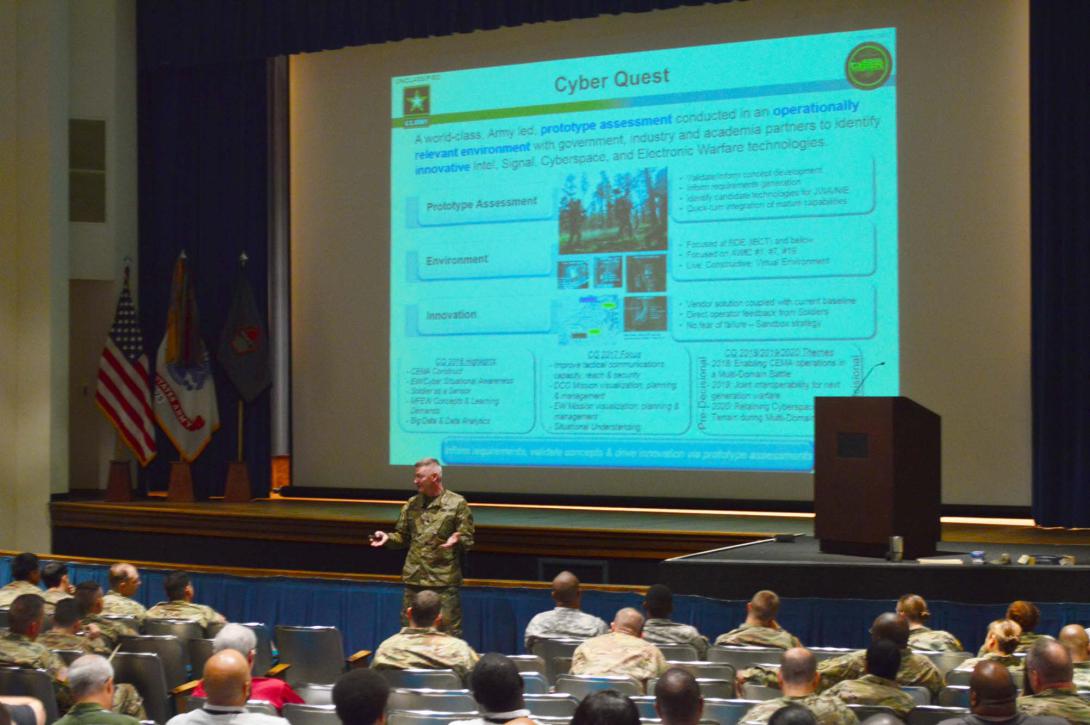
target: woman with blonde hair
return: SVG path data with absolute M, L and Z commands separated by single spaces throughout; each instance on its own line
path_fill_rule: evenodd
M 986 660 L 994 661 L 1007 667 L 1016 682 L 1022 682 L 1023 659 L 1015 656 L 1022 633 L 1022 627 L 1013 619 L 994 620 L 990 623 L 981 656 L 967 660 L 957 667 L 955 671 L 966 671 L 971 672 L 977 663 Z

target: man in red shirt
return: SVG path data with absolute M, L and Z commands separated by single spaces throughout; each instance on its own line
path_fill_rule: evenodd
M 242 625 L 231 623 L 224 626 L 214 639 L 213 646 L 214 653 L 229 649 L 239 652 L 252 666 L 257 642 L 256 634 L 250 629 Z M 303 700 L 287 683 L 280 679 L 254 676 L 251 682 L 250 700 L 268 701 L 279 711 L 285 703 L 303 704 Z M 207 697 L 202 681 L 192 693 L 195 697 Z

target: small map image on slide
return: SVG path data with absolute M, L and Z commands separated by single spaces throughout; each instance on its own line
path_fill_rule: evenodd
M 658 251 L 667 249 L 667 168 L 643 168 L 610 174 L 603 170 L 595 174 L 586 171 L 567 175 L 561 189 L 559 204 L 559 251 L 561 255 L 612 252 Z
M 559 301 L 557 313 L 559 340 L 561 345 L 614 338 L 622 332 L 622 313 L 618 296 L 612 295 L 585 295 Z

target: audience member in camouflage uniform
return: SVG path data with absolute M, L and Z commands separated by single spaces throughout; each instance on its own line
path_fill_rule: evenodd
M 961 642 L 951 633 L 940 630 L 933 630 L 924 625 L 930 616 L 926 602 L 921 596 L 914 594 L 906 594 L 899 598 L 895 611 L 909 622 L 909 648 L 916 650 L 943 652 L 959 652 L 964 651 Z
M 138 633 L 132 628 L 122 623 L 106 619 L 101 614 L 103 607 L 103 596 L 101 587 L 96 582 L 88 580 L 78 584 L 74 595 L 79 607 L 81 618 L 80 623 L 84 630 L 96 631 L 106 647 L 112 650 L 119 644 L 122 636 L 130 636 Z
M 856 716 L 839 698 L 815 693 L 819 680 L 816 659 L 811 652 L 803 648 L 793 648 L 785 651 L 781 658 L 781 666 L 777 673 L 777 679 L 783 693 L 782 697 L 766 701 L 752 707 L 743 717 L 742 723 L 766 724 L 775 712 L 789 704 L 798 704 L 812 712 L 820 725 L 850 725 L 859 722 Z
M 1073 681 L 1079 690 L 1090 690 L 1090 639 L 1085 628 L 1078 624 L 1068 624 L 1059 631 L 1058 641 L 1068 650 L 1073 666 Z
M 589 639 L 577 647 L 573 654 L 570 673 L 578 675 L 629 675 L 644 685 L 649 678 L 661 675 L 668 668 L 665 658 L 656 646 L 642 639 L 643 616 L 634 608 L 624 608 L 618 611 L 611 626 L 611 632 Z
M 39 635 L 35 641 L 51 650 L 73 650 L 82 652 L 86 654 L 99 654 L 110 655 L 110 649 L 96 633 L 95 637 L 82 636 L 78 633 L 80 629 L 80 611 L 78 602 L 72 597 L 59 602 L 56 606 L 52 629 Z
M 1017 689 L 1015 683 L 1008 670 L 997 662 L 982 660 L 976 665 L 971 676 L 969 696 L 971 713 L 960 717 L 943 720 L 939 725 L 1065 725 L 1066 721 L 1060 718 L 1031 716 L 1018 712 L 1016 708 Z
M 985 655 L 964 661 L 955 670 L 961 672 L 972 672 L 977 664 L 982 661 L 992 661 L 1007 667 L 1017 682 L 1022 679 L 1023 660 L 1013 654 L 1019 645 L 1021 633 L 1021 627 L 1016 621 L 1009 620 L 995 620 L 989 624 L 987 636 L 981 649 Z
M 47 604 L 56 605 L 60 600 L 71 598 L 74 590 L 69 581 L 67 566 L 61 562 L 48 562 L 41 570 L 41 581 L 48 588 L 41 595 Z
M 1037 634 L 1034 630 L 1039 622 L 1040 616 L 1040 611 L 1032 602 L 1021 600 L 1016 600 L 1009 605 L 1006 614 L 1006 619 L 1013 620 L 1020 626 L 1022 631 L 1016 653 L 1023 653 L 1028 651 L 1036 641 L 1043 638 L 1052 639 L 1049 635 Z M 983 645 L 977 655 L 982 656 L 986 653 Z
M 402 625 L 408 624 L 407 611 L 413 595 L 425 590 L 435 591 L 441 597 L 444 630 L 456 637 L 462 635 L 462 615 L 459 589 L 462 582 L 461 555 L 473 547 L 475 530 L 471 511 L 463 497 L 443 487 L 441 465 L 434 458 L 427 458 L 415 463 L 414 484 L 418 492 L 403 505 L 392 532 L 375 531 L 369 540 L 372 547 L 408 548 L 402 574 L 405 587 L 402 606 Z
M 39 586 L 41 576 L 38 557 L 32 553 L 21 553 L 13 558 L 11 564 L 11 574 L 13 581 L 0 588 L 0 608 L 7 608 L 11 606 L 16 598 L 25 594 L 35 594 L 42 597 L 43 592 Z M 47 603 L 46 614 L 52 614 L 53 605 Z
M 735 629 L 721 635 L 715 640 L 715 645 L 743 645 L 769 647 L 784 649 L 797 648 L 802 646 L 799 640 L 781 627 L 776 620 L 780 602 L 777 594 L 769 590 L 763 590 L 756 593 L 746 605 L 747 615 L 745 622 Z
M 1020 711 L 1029 715 L 1049 715 L 1063 718 L 1074 724 L 1090 724 L 1090 703 L 1080 697 L 1072 680 L 1073 670 L 1070 657 L 1065 647 L 1053 639 L 1041 637 L 1027 652 L 1024 675 L 1024 693 L 1017 701 L 1017 706 Z
M 895 680 L 901 659 L 901 653 L 896 644 L 888 640 L 880 639 L 871 643 L 866 652 L 866 674 L 858 679 L 842 681 L 828 690 L 825 694 L 837 697 L 849 704 L 873 705 L 889 707 L 895 711 L 899 717 L 904 718 L 916 706 L 913 698 L 902 690 Z
M 112 667 L 107 659 L 98 655 L 84 655 L 75 660 L 70 667 L 68 683 L 72 695 L 76 702 L 66 716 L 57 721 L 56 725 L 137 725 L 138 720 L 128 715 L 112 712 L 116 690 L 113 678 L 114 674 Z
M 103 601 L 103 614 L 133 617 L 142 625 L 146 617 L 147 611 L 144 606 L 132 598 L 140 587 L 141 581 L 138 570 L 129 563 L 116 563 L 110 567 L 109 576 L 109 585 L 110 589 L 105 595 Z
M 171 571 L 164 580 L 164 589 L 169 601 L 159 603 L 147 610 L 146 619 L 183 619 L 196 620 L 204 629 L 213 623 L 226 623 L 225 617 L 209 606 L 193 603 L 195 592 L 188 574 L 183 571 Z
M 610 627 L 600 618 L 581 611 L 581 592 L 579 579 L 572 572 L 564 571 L 556 576 L 552 583 L 552 598 L 557 606 L 553 610 L 539 613 L 531 619 L 525 631 L 524 639 L 526 650 L 530 652 L 535 641 L 544 638 L 563 638 L 586 639 L 608 633 Z
M 428 590 L 424 590 L 415 594 L 408 610 L 410 625 L 381 643 L 374 655 L 371 666 L 376 669 L 451 669 L 458 673 L 464 681 L 479 658 L 477 654 L 465 641 L 440 630 L 442 616 L 441 609 L 442 603 L 438 593 Z
M 663 584 L 656 584 L 648 589 L 643 605 L 647 617 L 643 627 L 643 639 L 654 644 L 687 644 L 693 646 L 699 660 L 705 659 L 709 644 L 707 639 L 693 626 L 670 620 L 669 618 L 673 610 L 672 591 Z
M 659 678 L 654 688 L 655 710 L 664 725 L 698 725 L 702 718 L 704 703 L 698 683 L 692 673 L 680 667 L 671 667 Z

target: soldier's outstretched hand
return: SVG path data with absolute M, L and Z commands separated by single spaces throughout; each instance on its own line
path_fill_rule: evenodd
M 382 547 L 387 541 L 389 537 L 384 531 L 375 531 L 370 537 L 369 541 L 372 547 Z
M 447 549 L 451 548 L 457 544 L 460 540 L 460 533 L 456 531 L 442 544 L 441 543 L 440 548 Z

